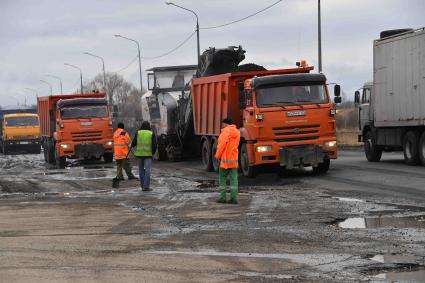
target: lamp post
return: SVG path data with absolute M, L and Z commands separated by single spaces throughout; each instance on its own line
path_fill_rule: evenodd
M 123 38 L 136 43 L 137 44 L 138 52 L 139 66 L 140 84 L 141 96 L 142 94 L 142 74 L 141 63 L 140 46 L 138 41 L 121 35 L 116 34 L 115 37 Z
M 44 83 L 48 85 L 50 89 L 50 95 L 52 95 L 52 85 L 46 81 L 44 80 L 39 80 L 39 81 Z
M 323 72 L 322 71 L 322 58 L 321 41 L 321 9 L 320 0 L 318 0 L 318 63 L 319 73 Z
M 78 67 L 74 65 L 66 63 L 64 63 L 64 65 L 72 67 L 79 70 L 80 72 L 80 78 L 81 90 L 81 94 L 83 94 L 83 87 L 82 76 L 82 72 L 81 68 Z
M 84 52 L 83 54 L 98 58 L 99 59 L 102 61 L 103 77 L 103 88 L 105 92 L 106 90 L 106 79 L 105 68 L 104 59 L 100 56 L 87 52 Z M 111 103 L 112 103 L 112 101 L 108 101 Z
M 55 78 L 59 80 L 60 84 L 60 90 L 61 94 L 63 94 L 62 81 L 60 77 L 54 75 L 46 74 L 46 76 Z
M 200 47 L 199 30 L 199 21 L 197 13 L 192 10 L 189 9 L 178 5 L 173 3 L 174 2 L 166 2 L 165 1 L 166 5 L 171 5 L 182 9 L 192 13 L 195 15 L 196 19 L 196 25 L 197 43 L 197 55 L 198 69 L 198 73 L 200 69 Z

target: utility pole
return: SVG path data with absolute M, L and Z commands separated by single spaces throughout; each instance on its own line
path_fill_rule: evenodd
M 318 0 L 318 69 L 319 73 L 323 72 L 322 71 L 322 58 L 321 41 L 321 5 L 320 0 Z

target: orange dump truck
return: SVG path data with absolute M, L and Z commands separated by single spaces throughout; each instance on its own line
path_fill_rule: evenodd
M 46 162 L 51 163 L 55 163 L 59 168 L 63 168 L 66 163 L 66 158 L 75 158 L 82 159 L 99 158 L 103 156 L 105 162 L 111 162 L 113 159 L 113 137 L 112 120 L 105 93 L 92 93 L 90 94 L 79 94 L 47 96 L 38 98 L 38 112 L 40 120 L 41 138 L 42 145 Z
M 192 100 L 194 131 L 201 139 L 201 154 L 204 167 L 208 170 L 218 170 L 219 163 L 214 159 L 222 118 L 231 117 L 240 130 L 241 140 L 239 151 L 239 160 L 241 170 L 245 176 L 254 177 L 259 167 L 268 164 L 273 164 L 288 168 L 303 166 L 312 166 L 315 173 L 326 173 L 329 167 L 330 159 L 337 158 L 337 149 L 335 131 L 335 110 L 328 92 L 326 77 L 322 74 L 315 74 L 309 73 L 314 67 L 305 66 L 295 68 L 264 71 L 228 73 L 206 77 L 194 78 L 192 82 Z M 335 103 L 340 102 L 340 86 L 335 86 Z

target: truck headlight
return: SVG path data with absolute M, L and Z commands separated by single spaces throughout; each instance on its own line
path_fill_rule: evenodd
M 268 145 L 264 146 L 257 146 L 257 152 L 267 152 L 272 150 L 272 146 Z
M 66 149 L 70 148 L 70 145 L 68 144 L 60 144 L 60 147 L 64 149 Z
M 258 121 L 262 121 L 264 118 L 264 114 L 260 113 L 261 114 L 256 114 L 256 120 Z
M 113 141 L 108 141 L 107 143 L 106 141 L 106 146 L 113 146 Z
M 337 143 L 336 141 L 328 141 L 324 142 L 324 147 L 335 147 Z

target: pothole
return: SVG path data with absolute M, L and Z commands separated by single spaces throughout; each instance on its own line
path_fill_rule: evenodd
M 414 263 L 420 258 L 413 256 L 401 255 L 383 254 L 385 255 L 380 254 L 378 255 L 376 255 L 370 258 L 370 260 L 382 263 Z
M 361 228 L 421 228 L 425 228 L 425 215 L 418 215 L 416 216 L 391 216 L 369 217 L 358 217 L 348 218 L 338 223 L 338 226 L 342 228 L 352 229 Z
M 421 268 L 421 269 L 412 271 L 408 269 L 405 271 L 391 271 L 375 275 L 373 278 L 384 279 L 387 281 L 392 282 L 424 282 L 425 276 L 425 268 Z

